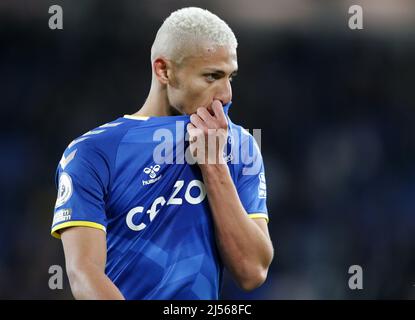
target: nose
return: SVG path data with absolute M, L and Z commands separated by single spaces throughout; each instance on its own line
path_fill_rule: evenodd
M 232 88 L 229 79 L 226 79 L 221 85 L 215 98 L 216 100 L 220 100 L 222 103 L 224 105 L 228 103 L 232 100 Z

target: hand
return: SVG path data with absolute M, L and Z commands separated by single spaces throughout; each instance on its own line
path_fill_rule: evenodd
M 222 104 L 219 100 L 214 100 L 211 107 L 212 107 L 213 116 L 207 108 L 198 108 L 196 114 L 192 114 L 190 118 L 190 122 L 187 126 L 187 130 L 189 134 L 190 148 L 191 154 L 199 165 L 210 164 L 225 164 L 224 155 L 224 149 L 226 145 L 228 127 L 228 123 L 223 108 Z

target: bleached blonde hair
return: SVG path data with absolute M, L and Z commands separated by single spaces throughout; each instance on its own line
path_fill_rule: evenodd
M 238 44 L 235 35 L 229 26 L 221 19 L 216 15 L 207 10 L 195 7 L 186 7 L 173 12 L 163 23 L 158 31 L 151 49 L 151 63 L 160 55 L 177 63 L 181 63 L 183 59 L 197 50 L 201 44 L 206 43 L 215 46 L 229 46 L 236 49 Z

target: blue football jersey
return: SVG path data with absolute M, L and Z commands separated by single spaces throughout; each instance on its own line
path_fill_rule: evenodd
M 58 191 L 51 232 L 54 237 L 60 238 L 60 231 L 66 227 L 83 226 L 100 229 L 106 232 L 107 246 L 107 260 L 105 272 L 127 299 L 218 299 L 220 295 L 223 267 L 215 241 L 213 221 L 201 173 L 197 164 L 189 164 L 186 160 L 187 141 L 186 136 L 186 126 L 190 121 L 189 116 L 144 117 L 124 116 L 90 131 L 70 143 L 64 153 L 56 171 L 56 183 Z M 262 156 L 255 140 L 245 129 L 232 123 L 228 116 L 229 103 L 224 108 L 229 124 L 228 137 L 225 158 L 242 204 L 250 217 L 268 219 L 266 204 L 266 186 Z

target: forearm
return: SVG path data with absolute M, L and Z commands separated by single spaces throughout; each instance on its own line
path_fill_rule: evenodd
M 273 256 L 273 251 L 272 244 L 269 238 L 251 218 L 249 218 L 240 200 L 229 172 L 227 165 L 202 165 L 201 169 L 214 221 L 216 238 L 219 249 L 221 253 L 222 259 L 227 267 L 234 276 L 240 285 L 246 289 L 251 289 L 264 281 Z
M 68 269 L 68 275 L 70 282 L 72 292 L 75 299 L 98 300 L 125 300 L 122 294 L 119 290 L 100 268 L 92 263 L 83 263 L 82 266 L 75 266 Z

